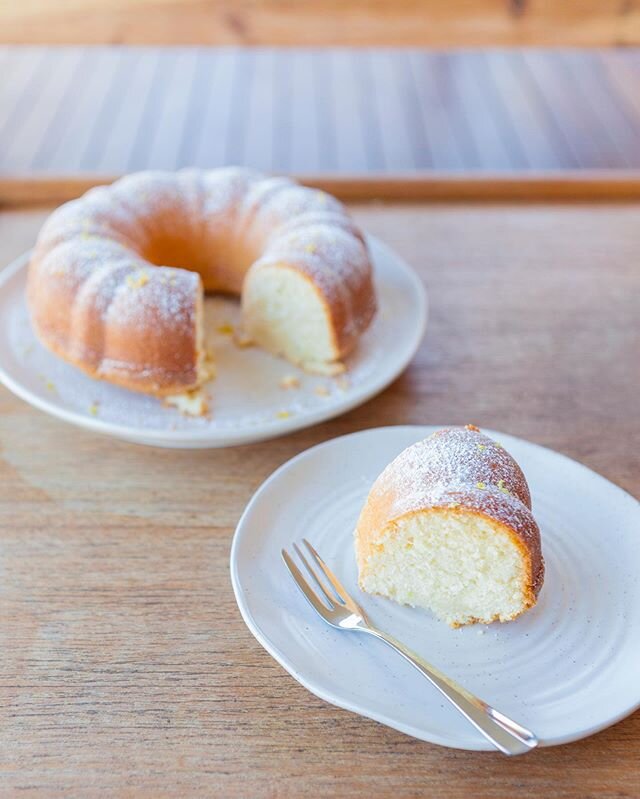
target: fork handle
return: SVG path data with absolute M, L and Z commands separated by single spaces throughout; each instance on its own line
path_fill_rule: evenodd
M 538 740 L 532 732 L 505 716 L 446 676 L 396 639 L 384 632 L 372 627 L 359 626 L 355 629 L 370 633 L 387 644 L 405 659 L 430 681 L 453 705 L 472 724 L 496 747 L 506 755 L 524 754 L 537 746 Z

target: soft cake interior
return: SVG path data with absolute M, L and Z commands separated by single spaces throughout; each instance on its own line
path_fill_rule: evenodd
M 243 325 L 251 339 L 266 350 L 313 371 L 315 365 L 331 361 L 335 356 L 335 348 L 331 339 L 331 327 L 326 308 L 319 294 L 310 281 L 293 269 L 271 266 L 261 268 L 247 277 L 242 295 Z
M 528 604 L 525 590 L 528 567 L 526 556 L 503 525 L 478 514 L 470 512 L 437 509 L 412 514 L 395 521 L 378 539 L 361 570 L 361 587 L 367 592 L 382 595 L 403 604 L 429 609 L 439 618 L 454 626 L 476 622 L 506 621 L 514 617 Z

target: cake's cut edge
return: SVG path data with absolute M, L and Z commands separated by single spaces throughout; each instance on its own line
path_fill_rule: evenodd
M 384 596 L 401 604 L 424 608 L 453 627 L 476 623 L 488 624 L 497 621 L 511 621 L 533 606 L 537 601 L 536 581 L 530 552 L 516 533 L 506 525 L 479 512 L 460 508 L 431 508 L 411 512 L 387 524 L 367 548 L 359 537 L 355 538 L 359 572 L 359 585 L 365 592 Z
M 324 374 L 342 371 L 339 361 L 341 352 L 335 337 L 335 321 L 331 316 L 331 310 L 318 289 L 307 276 L 286 263 L 262 266 L 249 272 L 245 280 L 242 295 L 242 325 L 248 337 L 261 348 L 277 356 L 281 356 L 306 371 Z

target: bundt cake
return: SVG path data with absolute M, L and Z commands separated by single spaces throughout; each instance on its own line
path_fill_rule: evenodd
M 376 479 L 360 515 L 355 534 L 360 587 L 369 593 L 382 595 L 398 602 L 431 610 L 437 617 L 455 627 L 476 622 L 509 621 L 535 604 L 545 576 L 539 530 L 532 514 L 529 488 L 520 467 L 501 445 L 482 434 L 474 425 L 462 428 L 443 429 L 404 450 Z
M 108 186 L 96 188 L 55 210 L 42 228 L 29 266 L 28 299 L 34 327 L 45 346 L 91 375 L 141 392 L 164 396 L 195 388 L 207 378 L 202 327 L 203 291 L 240 294 L 244 331 L 257 345 L 310 371 L 329 373 L 340 370 L 340 359 L 351 351 L 375 314 L 376 304 L 371 265 L 365 240 L 342 205 L 327 193 L 300 186 L 289 179 L 268 177 L 238 167 L 208 171 L 144 172 L 125 177 Z

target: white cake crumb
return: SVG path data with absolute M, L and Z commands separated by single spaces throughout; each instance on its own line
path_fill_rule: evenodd
M 200 417 L 207 415 L 209 411 L 209 406 L 207 397 L 201 389 L 198 388 L 178 394 L 168 396 L 164 398 L 164 405 L 176 407 L 179 412 L 185 416 Z
M 309 361 L 304 363 L 303 367 L 308 372 L 321 375 L 334 376 L 342 374 L 346 371 L 346 366 L 341 362 L 313 362 Z

